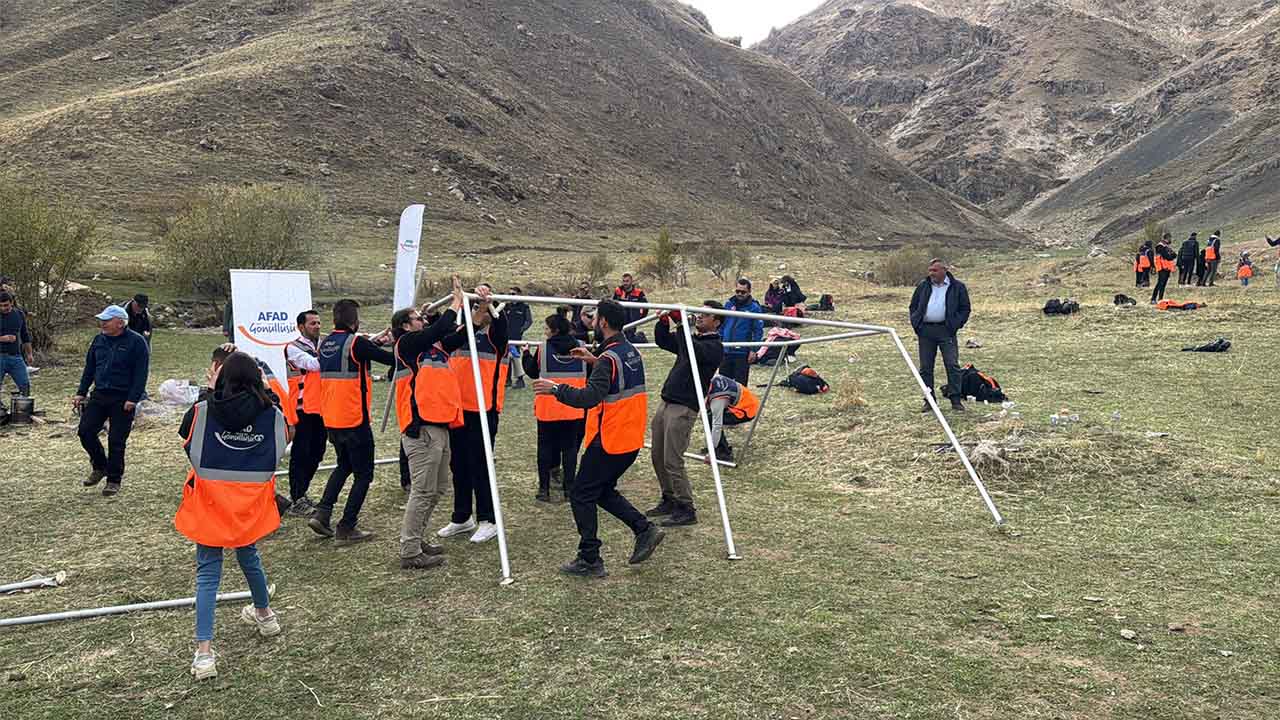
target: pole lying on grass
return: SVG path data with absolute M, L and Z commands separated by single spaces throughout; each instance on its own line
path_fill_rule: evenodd
M 6 627 L 74 619 L 79 619 L 120 614 L 136 611 L 158 610 L 192 606 L 196 601 L 195 597 L 89 609 L 67 611 L 14 618 L 0 619 L 0 627 Z M 219 593 L 216 597 L 216 602 L 249 599 L 253 596 L 249 590 L 231 593 Z M 275 585 L 270 585 L 267 590 L 269 595 L 274 594 Z
M 394 457 L 392 458 L 378 459 L 374 461 L 374 466 L 396 463 L 400 462 L 398 457 Z M 330 464 L 317 467 L 316 472 L 327 470 L 332 470 L 336 468 L 337 464 Z M 289 473 L 288 469 L 277 470 L 276 477 L 287 477 Z
M 65 583 L 67 576 L 66 571 L 58 571 L 54 575 L 46 577 L 37 577 L 26 580 L 8 584 L 0 585 L 0 594 L 15 592 L 20 590 L 47 587 L 56 587 Z
M 487 398 L 482 384 L 477 343 L 471 307 L 469 299 L 463 302 L 464 323 L 466 327 L 475 392 L 478 402 L 482 439 L 489 485 L 493 502 L 502 574 L 502 586 L 513 583 L 505 534 L 505 525 L 497 482 L 491 432 L 488 423 Z
M 925 401 L 930 407 L 961 460 L 963 465 L 976 486 L 984 502 L 997 525 L 1003 525 L 1004 520 L 990 497 L 984 484 L 973 467 L 963 448 L 943 414 L 933 394 L 924 382 L 897 333 L 893 331 L 891 336 L 923 394 Z

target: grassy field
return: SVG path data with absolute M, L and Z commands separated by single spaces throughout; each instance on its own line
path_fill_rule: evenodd
M 1170 298 L 1206 300 L 1210 307 L 1184 315 L 1110 306 L 1114 292 L 1136 295 L 1125 258 L 1084 260 L 1079 249 L 1044 254 L 961 253 L 957 274 L 970 284 L 975 314 L 960 338 L 981 341 L 961 358 L 997 376 L 1015 402 L 1015 417 L 981 405 L 950 417 L 966 445 L 988 440 L 1004 457 L 978 465 L 1008 523 L 996 529 L 933 418 L 919 414 L 919 397 L 896 349 L 885 338 L 804 347 L 799 354 L 832 382 L 834 393 L 814 398 L 775 392 L 746 466 L 726 472 L 726 494 L 742 562 L 727 562 L 708 470 L 692 467 L 702 524 L 673 531 L 650 563 L 627 569 L 630 534 L 611 518 L 601 520 L 609 579 L 588 583 L 556 573 L 577 541 L 568 507 L 534 504 L 534 431 L 529 390 L 510 392 L 498 439 L 498 469 L 516 584 L 499 587 L 498 547 L 451 539 L 444 571 L 403 574 L 395 557 L 402 496 L 392 468 L 380 468 L 361 522 L 380 536 L 368 545 L 337 549 L 295 520 L 260 545 L 285 633 L 269 642 L 255 637 L 228 606 L 218 612 L 219 679 L 196 687 L 189 678 L 194 615 L 189 611 L 157 612 L 4 630 L 0 635 L 0 716 L 19 718 L 121 717 L 780 718 L 1262 718 L 1279 716 L 1274 530 L 1280 505 L 1274 411 L 1277 289 L 1269 277 L 1244 291 L 1231 280 L 1214 289 L 1169 290 Z M 58 569 L 71 573 L 65 587 L 0 598 L 0 617 L 187 596 L 194 587 L 193 548 L 171 527 L 185 467 L 174 416 L 134 430 L 123 493 L 110 500 L 78 486 L 87 468 L 72 427 L 58 423 L 0 433 L 0 489 L 10 516 L 0 548 L 0 582 Z M 858 281 L 874 256 L 819 248 L 760 247 L 755 276 L 793 272 L 811 295 L 834 292 L 840 318 L 894 325 L 910 335 L 904 312 L 911 289 L 881 287 Z M 498 285 L 566 274 L 576 256 L 537 251 L 493 256 L 449 252 L 439 256 L 441 270 L 489 271 Z M 157 334 L 151 388 L 167 377 L 200 377 L 216 333 L 164 330 Z M 61 420 L 79 370 L 72 365 L 43 372 L 35 386 L 52 419 Z M 658 496 L 652 467 L 643 455 L 624 480 L 624 493 L 648 507 Z M 727 297 L 727 288 L 698 281 L 691 288 L 651 290 L 655 300 Z M 1044 318 L 1038 308 L 1054 295 L 1077 297 L 1085 310 L 1071 318 Z M 1220 336 L 1235 343 L 1225 356 L 1178 351 Z M 655 351 L 645 356 L 655 392 L 670 363 Z M 1077 424 L 1051 428 L 1047 416 L 1064 408 L 1081 416 Z M 223 589 L 245 587 L 230 560 Z M 394 453 L 394 435 L 379 435 L 380 457 Z M 1062 285 L 1038 286 L 1046 273 Z

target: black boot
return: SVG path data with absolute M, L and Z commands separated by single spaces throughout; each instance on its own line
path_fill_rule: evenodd
M 675 503 L 667 497 L 663 497 L 657 505 L 644 513 L 648 517 L 657 517 L 669 515 L 676 511 L 677 507 Z
M 540 479 L 538 489 L 535 497 L 535 501 L 547 503 L 551 502 L 549 487 L 549 480 L 544 480 Z
M 670 517 L 660 522 L 660 525 L 664 527 L 672 527 L 692 525 L 697 523 L 697 518 L 696 511 L 692 505 L 677 505 Z

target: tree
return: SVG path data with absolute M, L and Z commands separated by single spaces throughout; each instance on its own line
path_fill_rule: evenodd
M 595 253 L 588 260 L 585 270 L 587 276 L 587 280 L 593 287 L 598 284 L 610 275 L 615 268 L 615 264 L 606 253 Z
M 651 254 L 641 259 L 638 272 L 655 278 L 660 282 L 665 284 L 672 282 L 677 279 L 680 253 L 676 244 L 671 240 L 669 231 L 663 227 L 654 243 Z
M 0 269 L 11 277 L 19 305 L 27 312 L 34 349 L 46 349 L 52 346 L 57 333 L 64 325 L 71 308 L 64 301 L 68 281 L 78 276 L 95 245 L 95 225 L 92 215 L 25 182 L 0 181 Z
M 324 200 L 316 191 L 300 187 L 256 187 L 212 186 L 201 190 L 184 202 L 174 215 L 161 222 L 161 247 L 167 273 L 177 285 L 185 285 L 198 294 L 214 297 L 227 297 L 230 293 L 229 270 L 234 268 L 255 269 L 307 268 L 323 245 L 328 225 Z

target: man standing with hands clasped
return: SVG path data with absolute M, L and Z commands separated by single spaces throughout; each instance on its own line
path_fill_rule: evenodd
M 933 395 L 934 369 L 937 353 L 940 348 L 946 373 L 951 407 L 957 411 L 963 411 L 957 336 L 958 331 L 966 324 L 970 314 L 970 301 L 966 286 L 952 275 L 940 259 L 935 258 L 929 262 L 928 277 L 919 284 L 913 294 L 909 308 L 910 322 L 917 335 L 920 359 L 920 375 L 929 393 Z M 930 412 L 930 406 L 926 399 L 921 413 Z
M 132 426 L 135 410 L 144 393 L 149 364 L 149 352 L 143 337 L 127 328 L 128 315 L 122 307 L 111 305 L 95 318 L 100 321 L 101 333 L 94 338 L 86 355 L 85 365 L 77 392 L 72 400 L 74 409 L 81 413 L 78 431 L 79 438 L 90 459 L 92 470 L 82 483 L 86 488 L 96 485 L 105 477 L 107 481 L 102 491 L 103 496 L 112 496 L 119 492 L 123 476 L 126 445 Z M 108 448 L 105 452 L 97 435 L 109 420 Z
M 576 388 L 544 378 L 534 380 L 535 393 L 554 396 L 556 400 L 568 406 L 586 409 L 585 449 L 578 474 L 570 490 L 571 505 L 580 540 L 577 558 L 561 566 L 561 571 L 571 575 L 601 578 L 607 575 L 599 550 L 597 505 L 628 525 L 635 535 L 635 545 L 628 564 L 637 564 L 649 558 L 663 539 L 664 533 L 617 491 L 618 480 L 634 462 L 644 442 L 647 403 L 643 359 L 620 330 L 627 320 L 624 308 L 612 300 L 599 302 L 595 330 L 602 339 L 598 356 L 585 348 L 574 348 L 569 355 L 594 365 L 586 388 Z

